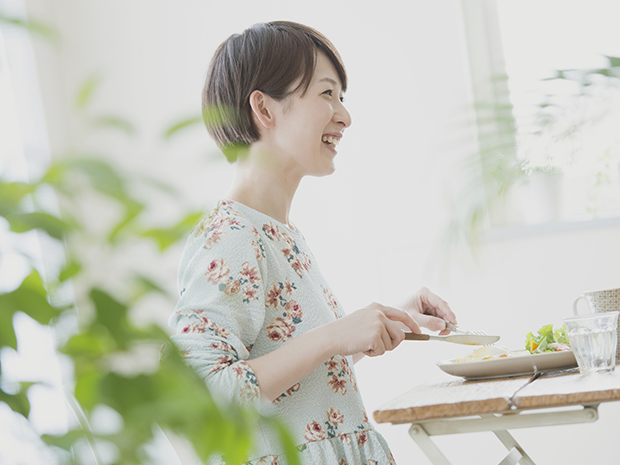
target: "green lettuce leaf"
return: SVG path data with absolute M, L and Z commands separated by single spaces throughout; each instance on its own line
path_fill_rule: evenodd
M 558 344 L 569 344 L 569 340 L 566 333 L 566 327 L 564 326 L 554 330 L 552 323 L 541 327 L 536 334 L 531 332 L 526 335 L 525 346 L 526 350 L 533 354 L 537 353 L 552 352 L 556 352 Z

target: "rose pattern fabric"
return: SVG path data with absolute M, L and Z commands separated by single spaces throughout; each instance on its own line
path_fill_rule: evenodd
M 326 434 L 321 425 L 316 421 L 310 421 L 306 426 L 304 433 L 305 438 L 308 442 L 312 442 L 322 440 L 326 438 Z
M 328 378 L 327 383 L 331 388 L 333 392 L 345 395 L 347 392 L 347 382 L 349 382 L 354 391 L 358 392 L 357 384 L 355 378 L 355 376 L 351 370 L 345 357 L 335 356 L 325 362 L 324 364 L 327 368 L 327 374 Z
M 230 269 L 226 263 L 222 258 L 213 260 L 208 266 L 205 275 L 209 282 L 217 285 L 222 284 L 226 285 L 228 281 L 228 274 L 230 273 Z
M 273 401 L 273 404 L 277 404 L 281 402 L 284 398 L 291 397 L 295 392 L 299 391 L 300 387 L 300 383 L 296 383 L 284 393 L 282 394 L 277 398 Z
M 264 244 L 261 236 L 256 227 L 252 227 L 252 233 L 253 237 L 252 246 L 255 252 L 256 260 L 260 262 L 266 257 Z
M 189 239 L 179 267 L 180 300 L 169 322 L 177 331 L 172 337 L 187 363 L 194 367 L 210 389 L 231 400 L 259 405 L 261 396 L 258 380 L 251 367 L 251 359 L 265 355 L 299 335 L 343 316 L 337 300 L 319 271 L 301 232 L 234 201 L 218 201 L 201 219 Z M 313 373 L 290 387 L 269 405 L 289 426 L 303 465 L 330 463 L 341 465 L 385 465 L 394 463 L 386 443 L 368 421 L 358 390 L 350 357 L 334 356 L 319 366 Z M 258 426 L 256 448 L 247 460 L 246 465 L 284 464 L 281 452 L 273 449 L 274 439 Z
M 291 338 L 296 329 L 296 325 L 302 322 L 303 312 L 299 303 L 294 300 L 287 300 L 284 296 L 293 295 L 293 290 L 297 288 L 287 280 L 285 283 L 280 282 L 272 284 L 265 301 L 265 306 L 274 308 L 275 309 L 282 308 L 282 312 L 281 316 L 275 318 L 267 325 L 266 330 L 267 337 L 274 342 L 285 342 Z
M 344 420 L 344 415 L 340 411 L 340 410 L 332 406 L 327 412 L 327 421 L 325 422 L 327 433 L 330 438 L 336 437 L 338 428 L 338 426 L 342 424 Z
M 216 324 L 206 316 L 204 310 L 196 309 L 191 309 L 187 312 L 192 316 L 194 321 L 183 327 L 182 332 L 185 333 L 189 333 L 193 332 L 204 333 L 208 330 L 212 331 L 219 336 L 224 338 L 230 334 L 228 330 Z
M 246 362 L 242 361 L 236 364 L 231 368 L 239 380 L 243 381 L 242 387 L 240 393 L 241 400 L 248 401 L 260 398 L 259 384 L 256 377 L 249 365 Z
M 333 295 L 329 289 L 325 288 L 323 288 L 323 296 L 328 305 L 332 310 L 337 319 L 338 318 L 340 317 L 337 311 L 338 307 L 338 305 Z
M 240 229 L 243 225 L 234 217 L 240 214 L 232 206 L 232 202 L 223 201 L 220 205 L 220 209 L 214 209 L 211 214 L 200 221 L 194 233 L 195 237 L 201 236 L 205 239 L 203 247 L 208 250 L 212 248 L 215 244 L 219 243 L 224 235 L 229 230 Z
M 312 264 L 311 258 L 306 252 L 302 252 L 295 241 L 285 232 L 275 224 L 270 222 L 267 224 L 263 224 L 262 228 L 268 238 L 275 242 L 282 242 L 280 250 L 293 269 L 299 277 L 303 277 L 303 273 L 309 271 Z

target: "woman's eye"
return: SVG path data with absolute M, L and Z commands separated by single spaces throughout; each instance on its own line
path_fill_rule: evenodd
M 331 97 L 333 97 L 334 90 L 332 89 L 330 89 L 323 92 L 323 95 L 327 95 Z M 339 99 L 342 104 L 345 100 L 344 96 L 342 94 L 339 98 Z

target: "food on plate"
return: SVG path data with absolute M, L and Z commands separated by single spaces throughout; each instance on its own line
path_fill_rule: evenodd
M 507 349 L 501 346 L 493 345 L 488 346 L 483 346 L 476 349 L 471 352 L 465 356 L 460 358 L 457 358 L 456 361 L 458 363 L 470 362 L 474 361 L 485 360 L 496 358 L 503 358 L 507 357 L 512 356 L 512 353 Z
M 528 333 L 526 337 L 526 350 L 522 351 L 511 351 L 502 346 L 492 345 L 479 347 L 463 357 L 455 359 L 457 363 L 461 363 L 510 357 L 544 353 L 571 350 L 566 332 L 566 326 L 554 330 L 553 325 L 549 324 L 540 328 L 536 334 Z
M 540 328 L 536 335 L 531 332 L 526 335 L 525 347 L 531 354 L 535 354 L 549 352 L 554 352 L 567 350 L 571 350 L 568 337 L 566 333 L 566 325 L 554 330 L 551 323 Z

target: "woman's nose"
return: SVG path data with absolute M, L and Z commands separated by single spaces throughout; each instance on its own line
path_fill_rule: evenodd
M 350 114 L 342 102 L 341 101 L 334 114 L 334 118 L 336 122 L 346 128 L 350 126 L 352 122 L 351 116 Z

